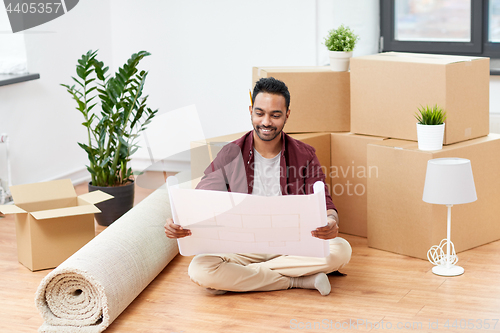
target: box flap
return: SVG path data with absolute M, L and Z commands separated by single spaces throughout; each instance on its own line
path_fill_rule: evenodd
M 114 198 L 112 195 L 106 193 L 99 190 L 91 192 L 79 196 L 79 198 L 91 204 L 95 204 L 101 202 Z
M 329 132 L 325 132 L 307 133 L 295 133 L 287 132 L 288 135 L 297 140 L 298 140 L 302 141 L 310 138 L 314 138 L 321 137 L 325 135 L 330 136 L 330 134 Z
M 261 76 L 261 72 L 272 73 L 302 73 L 317 72 L 321 72 L 332 73 L 330 66 L 278 66 L 276 67 L 258 67 L 258 75 Z
M 10 190 L 16 204 L 16 205 L 20 205 L 24 203 L 28 203 L 40 201 L 48 201 L 76 197 L 76 193 L 70 179 L 59 180 L 46 182 L 18 185 L 10 187 Z
M 40 220 L 54 218 L 69 216 L 83 215 L 93 213 L 99 213 L 101 212 L 96 206 L 92 205 L 81 205 L 83 206 L 78 206 L 56 209 L 48 210 L 33 212 L 30 213 L 35 219 Z
M 380 146 L 385 146 L 394 148 L 399 149 L 418 149 L 418 145 L 417 141 L 411 141 L 395 139 L 388 139 L 386 140 L 377 142 L 377 141 L 372 142 L 369 144 Z
M 459 149 L 463 147 L 474 145 L 485 142 L 496 140 L 500 140 L 500 134 L 491 133 L 486 136 L 469 140 L 463 141 L 449 145 L 443 145 L 442 149 L 433 151 L 428 151 L 418 150 L 418 141 L 409 141 L 405 140 L 391 139 L 380 142 L 375 142 L 369 143 L 373 145 L 390 147 L 396 149 L 401 149 L 417 151 L 421 153 L 433 153 L 431 154 L 447 151 L 451 151 L 455 149 Z
M 9 214 L 22 213 L 26 213 L 26 211 L 15 205 L 0 205 L 0 212 L 4 214 Z
M 244 131 L 246 132 L 240 132 L 227 135 L 220 136 L 206 139 L 205 141 L 208 143 L 213 142 L 224 142 L 228 143 L 236 140 L 240 138 L 248 132 L 249 131 Z
M 363 59 L 368 59 L 401 62 L 423 63 L 432 64 L 441 64 L 443 65 L 461 62 L 467 62 L 482 59 L 489 59 L 484 57 L 461 56 L 451 55 L 425 54 L 417 53 L 394 52 L 386 52 L 373 55 L 358 57 L 356 58 Z

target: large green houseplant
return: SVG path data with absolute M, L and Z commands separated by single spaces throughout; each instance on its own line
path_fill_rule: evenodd
M 139 133 L 145 129 L 158 110 L 151 110 L 146 104 L 148 96 L 142 96 L 144 84 L 148 73 L 138 69 L 139 62 L 151 53 L 143 51 L 133 54 L 123 66 L 119 68 L 114 75 L 107 75 L 108 67 L 96 59 L 97 51 L 90 50 L 78 60 L 76 68 L 77 77 L 71 77 L 77 83 L 73 86 L 62 84 L 72 96 L 77 103 L 76 109 L 81 112 L 84 118 L 82 125 L 87 128 L 87 143 L 78 143 L 87 153 L 90 162 L 87 168 L 91 175 L 91 183 L 89 183 L 89 191 L 100 189 L 115 196 L 115 200 L 109 200 L 109 204 L 113 204 L 117 207 L 102 207 L 108 202 L 103 202 L 100 207 L 103 213 L 95 215 L 99 224 L 107 226 L 133 206 L 133 199 L 134 187 L 132 170 L 128 163 L 132 154 L 138 149 L 137 141 Z M 125 202 L 119 202 L 121 197 Z

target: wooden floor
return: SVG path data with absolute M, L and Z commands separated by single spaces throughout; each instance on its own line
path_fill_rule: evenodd
M 426 261 L 368 248 L 366 239 L 342 234 L 353 246 L 353 255 L 350 263 L 342 270 L 347 276 L 330 276 L 332 291 L 328 297 L 322 297 L 317 291 L 296 289 L 271 292 L 233 293 L 217 296 L 210 295 L 189 280 L 187 270 L 191 257 L 177 256 L 119 317 L 105 332 L 185 333 L 200 332 L 280 332 L 295 330 L 310 332 L 339 331 L 346 332 L 383 331 L 406 332 L 468 332 L 477 331 L 500 332 L 500 242 L 491 243 L 459 254 L 460 263 L 465 269 L 465 274 L 459 277 L 447 278 L 434 275 L 431 271 L 432 265 Z M 41 280 L 50 270 L 31 272 L 17 262 L 14 218 L 8 216 L 0 220 L 0 332 L 35 332 L 43 322 L 34 304 L 34 294 Z M 136 201 L 140 201 L 152 191 L 137 187 Z M 77 194 L 86 192 L 85 186 L 76 186 Z M 97 226 L 96 234 L 104 228 Z

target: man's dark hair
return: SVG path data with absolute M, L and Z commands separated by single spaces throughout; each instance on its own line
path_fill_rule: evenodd
M 273 94 L 281 95 L 285 98 L 286 106 L 286 110 L 288 110 L 290 102 L 290 94 L 288 88 L 285 83 L 273 77 L 267 78 L 262 78 L 257 81 L 254 88 L 252 96 L 252 104 L 254 104 L 257 95 L 262 92 Z

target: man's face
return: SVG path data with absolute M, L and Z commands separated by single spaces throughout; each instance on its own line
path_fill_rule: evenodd
M 291 111 L 286 109 L 286 102 L 284 96 L 262 92 L 256 95 L 253 107 L 249 107 L 253 127 L 258 137 L 263 141 L 271 141 L 277 138 L 281 133 L 283 129 L 290 112 Z

